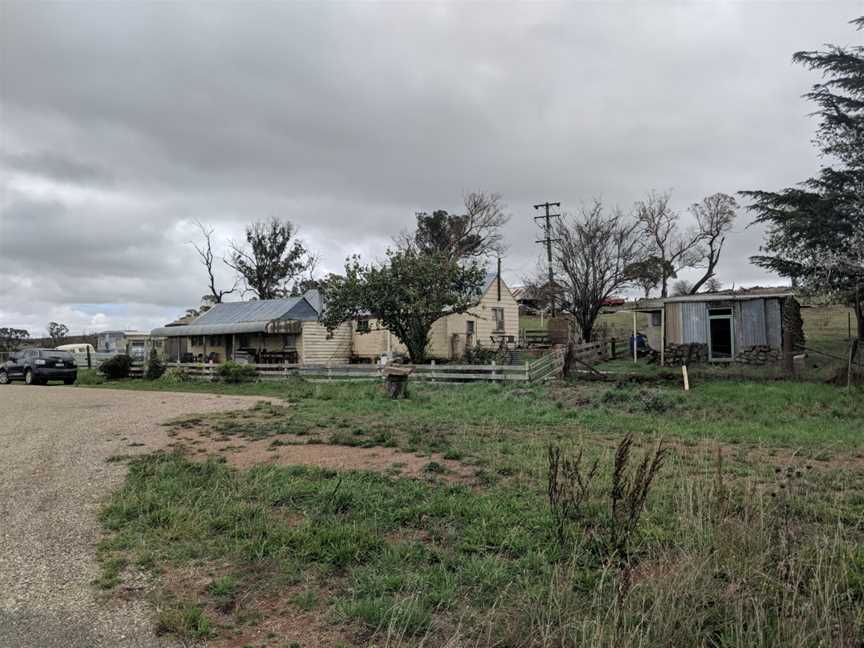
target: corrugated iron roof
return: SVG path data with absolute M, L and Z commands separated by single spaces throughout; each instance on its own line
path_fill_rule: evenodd
M 794 291 L 761 292 L 738 292 L 698 293 L 694 295 L 687 295 L 675 297 L 671 297 L 660 300 L 666 303 L 687 302 L 730 301 L 740 301 L 756 299 L 777 298 L 783 298 L 794 295 Z
M 312 321 L 318 318 L 318 308 L 307 300 L 305 296 L 279 299 L 239 302 L 225 302 L 215 305 L 209 310 L 185 325 L 162 327 L 152 330 L 151 335 L 172 337 L 198 335 L 218 335 L 244 333 L 264 332 L 267 324 L 274 320 L 287 320 Z
M 204 325 L 231 324 L 245 322 L 268 322 L 275 319 L 284 319 L 286 314 L 290 312 L 303 298 L 298 296 L 293 298 L 264 300 L 241 302 L 225 302 L 215 305 L 190 323 L 190 325 Z

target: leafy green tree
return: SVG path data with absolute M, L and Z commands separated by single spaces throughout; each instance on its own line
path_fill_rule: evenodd
M 225 261 L 227 265 L 235 270 L 243 281 L 248 291 L 252 292 L 257 299 L 273 299 L 283 297 L 291 291 L 287 284 L 308 270 L 315 264 L 315 257 L 308 252 L 303 243 L 295 238 L 296 230 L 290 221 L 274 218 L 267 222 L 256 222 L 247 227 L 245 233 L 245 245 L 231 244 L 231 256 Z
M 767 225 L 768 229 L 760 254 L 750 258 L 754 263 L 790 278 L 800 287 L 832 294 L 851 303 L 856 313 L 859 338 L 864 338 L 864 47 L 827 46 L 824 51 L 803 51 L 795 54 L 793 60 L 812 70 L 821 72 L 824 79 L 803 96 L 815 103 L 820 120 L 816 141 L 827 163 L 818 174 L 797 186 L 776 191 L 747 191 L 741 193 L 752 201 L 748 207 L 755 215 L 755 222 Z M 864 28 L 864 17 L 851 21 L 859 30 Z
M 416 215 L 417 223 L 415 233 L 403 234 L 397 242 L 404 249 L 413 249 L 428 255 L 442 255 L 453 261 L 463 261 L 499 255 L 504 251 L 503 236 L 500 229 L 509 221 L 500 195 L 481 192 L 473 192 L 464 197 L 465 214 L 451 214 L 444 210 L 436 210 L 431 213 L 421 212 Z
M 15 351 L 19 349 L 22 343 L 26 341 L 31 337 L 27 330 L 8 327 L 0 327 L 0 351 Z
M 55 346 L 61 344 L 68 334 L 70 329 L 64 324 L 51 321 L 48 325 L 48 334 Z
M 660 284 L 664 277 L 677 278 L 677 275 L 673 266 L 668 262 L 657 256 L 651 256 L 643 260 L 631 264 L 624 270 L 629 278 L 644 291 L 644 296 L 646 299 L 650 296 L 650 292 Z
M 151 349 L 151 350 L 145 372 L 145 379 L 150 380 L 157 380 L 166 372 L 166 366 L 159 359 L 156 349 Z
M 363 265 L 357 255 L 347 261 L 344 275 L 331 275 L 325 285 L 326 305 L 322 321 L 331 332 L 342 323 L 355 319 L 359 316 L 370 316 L 377 319 L 405 345 L 413 363 L 422 363 L 426 360 L 429 335 L 432 325 L 440 318 L 450 314 L 466 312 L 477 303 L 485 273 L 475 264 L 461 264 L 442 254 L 425 254 L 411 249 L 388 250 L 386 263 Z

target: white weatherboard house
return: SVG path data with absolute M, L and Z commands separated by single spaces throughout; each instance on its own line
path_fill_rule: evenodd
M 228 302 L 217 304 L 200 316 L 183 325 L 161 327 L 153 330 L 151 335 L 186 341 L 181 345 L 167 345 L 168 349 L 187 349 L 181 353 L 169 351 L 168 361 L 200 361 L 219 362 L 241 359 L 263 364 L 299 363 L 307 365 L 341 364 L 349 361 L 351 354 L 351 325 L 346 323 L 330 333 L 318 320 L 322 304 L 319 292 L 312 290 L 299 297 L 241 302 Z
M 513 345 L 519 340 L 519 306 L 509 288 L 499 274 L 487 273 L 478 295 L 476 304 L 465 313 L 444 316 L 433 324 L 429 336 L 428 356 L 432 358 L 454 360 L 460 358 L 466 349 L 477 346 L 495 348 L 502 344 Z M 377 319 L 367 318 L 354 321 L 353 354 L 358 359 L 374 361 L 383 354 L 408 352 L 403 344 L 389 331 L 381 326 Z

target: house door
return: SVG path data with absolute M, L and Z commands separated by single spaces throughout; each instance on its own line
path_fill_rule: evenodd
M 471 320 L 466 321 L 466 348 L 473 348 L 475 344 L 475 321 Z
M 226 360 L 233 360 L 233 350 L 234 336 L 230 334 L 225 336 L 225 356 Z
M 735 350 L 734 347 L 734 339 L 733 322 L 731 309 L 718 309 L 709 311 L 709 359 L 712 361 L 729 361 L 733 359 Z

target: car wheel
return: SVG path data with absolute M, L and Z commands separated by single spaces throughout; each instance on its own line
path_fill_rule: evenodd
M 25 371 L 24 381 L 25 379 L 25 384 L 30 385 L 38 384 L 38 383 L 34 376 L 32 371 L 29 369 Z
M 0 370 L 0 384 L 9 384 L 10 381 L 7 372 L 4 370 Z

